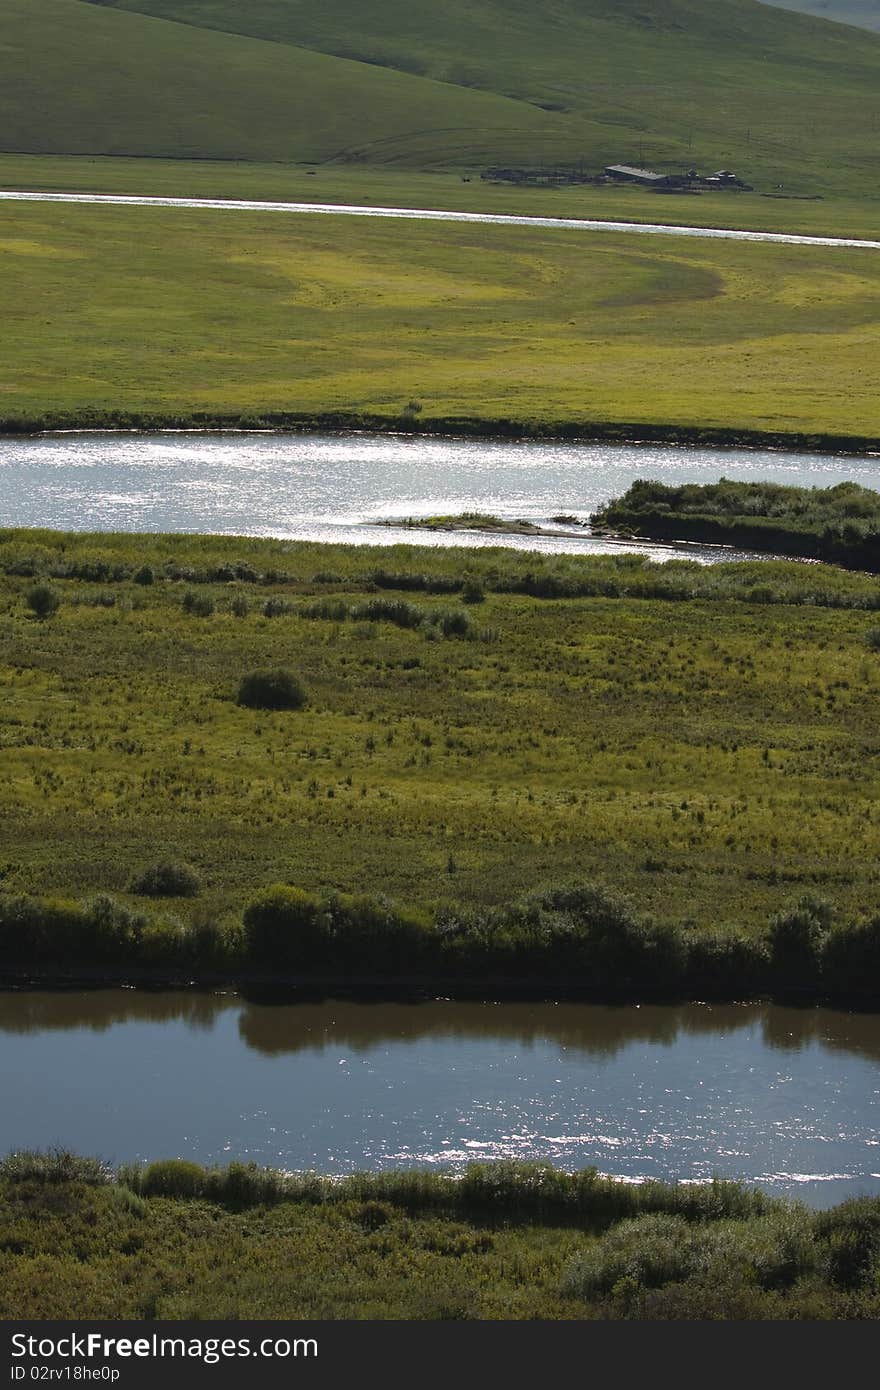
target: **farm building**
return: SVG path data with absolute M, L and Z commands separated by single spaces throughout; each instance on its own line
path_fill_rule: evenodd
M 687 182 L 686 176 L 678 174 L 664 174 L 628 165 L 619 164 L 605 167 L 604 173 L 607 177 L 620 181 L 633 182 L 653 187 L 668 187 L 681 186 Z

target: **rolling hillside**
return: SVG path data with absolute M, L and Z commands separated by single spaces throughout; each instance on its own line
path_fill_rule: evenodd
M 560 116 L 494 94 L 466 91 L 444 84 L 289 46 L 194 28 L 69 0 L 3 0 L 0 34 L 0 147 L 6 151 L 115 154 L 287 161 L 358 159 L 365 148 L 377 159 L 414 164 L 480 162 L 498 154 L 537 153 L 549 140 L 574 153 L 583 136 L 560 127 Z
M 880 40 L 751 0 L 546 0 L 385 0 L 151 0 L 6 0 L 7 27 L 0 49 L 0 139 L 7 150 L 72 150 L 297 160 L 343 159 L 433 167 L 579 159 L 596 166 L 611 160 L 737 168 L 752 182 L 793 191 L 851 191 L 875 180 Z

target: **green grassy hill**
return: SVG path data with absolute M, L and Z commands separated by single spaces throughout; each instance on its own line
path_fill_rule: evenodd
M 7 151 L 159 155 L 304 161 L 341 160 L 429 167 L 579 159 L 595 166 L 613 160 L 734 167 L 763 187 L 799 192 L 861 190 L 876 170 L 875 96 L 880 78 L 880 41 L 749 0 L 555 0 L 538 8 L 522 0 L 379 0 L 367 7 L 353 0 L 118 0 L 116 4 L 84 0 L 5 0 L 7 24 L 0 53 L 0 142 Z
M 836 22 L 848 24 L 880 32 L 880 0 L 762 0 L 766 4 L 815 16 Z
M 563 158 L 581 138 L 583 155 L 592 163 L 618 159 L 741 167 L 753 180 L 810 190 L 850 187 L 876 169 L 875 95 L 880 77 L 880 42 L 751 0 L 555 0 L 537 7 L 529 0 L 385 0 L 367 6 L 353 0 L 111 0 L 117 9 L 146 12 L 207 29 L 244 33 L 443 81 L 459 90 L 479 89 L 507 94 L 523 102 L 565 108 L 542 153 L 548 158 Z M 370 159 L 381 153 L 364 138 L 364 151 Z
M 0 44 L 0 146 L 7 151 L 149 155 L 281 161 L 356 159 L 363 146 L 377 159 L 415 164 L 479 162 L 498 155 L 537 154 L 547 140 L 573 152 L 577 144 L 559 116 L 494 94 L 468 91 L 437 82 L 288 46 L 193 28 L 71 0 L 4 0 L 4 30 Z

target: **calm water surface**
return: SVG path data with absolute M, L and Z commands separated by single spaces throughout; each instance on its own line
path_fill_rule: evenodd
M 738 553 L 711 547 L 620 544 L 582 536 L 550 538 L 425 533 L 370 525 L 377 520 L 479 511 L 546 524 L 554 514 L 565 513 L 584 519 L 601 503 L 625 490 L 637 478 L 655 478 L 667 483 L 716 481 L 722 476 L 745 481 L 768 480 L 805 486 L 828 486 L 851 478 L 871 488 L 880 485 L 880 459 L 734 450 L 540 442 L 501 442 L 364 435 L 188 434 L 144 435 L 72 434 L 30 439 L 0 439 L 0 525 L 100 531 L 207 532 L 364 544 L 498 545 L 577 553 L 634 549 L 661 559 L 679 552 L 708 561 Z
M 115 1161 L 176 1155 L 210 1163 L 238 1158 L 294 1169 L 335 1173 L 416 1165 L 455 1169 L 475 1159 L 548 1159 L 569 1170 L 591 1165 L 619 1177 L 696 1181 L 732 1176 L 824 1207 L 860 1192 L 880 1193 L 880 1016 L 760 1005 L 607 1007 L 569 1003 L 254 1003 L 237 996 L 108 990 L 78 993 L 25 992 L 0 995 L 0 1149 L 65 1145 Z

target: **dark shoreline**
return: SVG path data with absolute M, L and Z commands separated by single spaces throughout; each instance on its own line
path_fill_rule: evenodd
M 158 412 L 85 410 L 77 412 L 49 411 L 36 416 L 0 417 L 0 436 L 15 437 L 74 432 L 143 433 L 173 432 L 376 433 L 393 435 L 524 441 L 597 442 L 634 445 L 703 446 L 858 456 L 880 454 L 880 436 L 844 435 L 822 432 L 791 432 L 728 427 L 591 421 L 561 421 L 541 422 L 525 419 L 450 416 L 425 419 L 340 411 L 318 412 Z
M 59 992 L 123 989 L 144 993 L 175 991 L 183 993 L 234 994 L 252 1002 L 289 1004 L 335 1000 L 410 1004 L 436 1002 L 503 1003 L 545 1003 L 568 1002 L 626 1008 L 642 1004 L 677 1006 L 704 1002 L 720 1005 L 749 1004 L 773 1004 L 810 1009 L 825 1008 L 846 1009 L 862 1013 L 880 1013 L 880 995 L 874 986 L 862 992 L 822 989 L 807 985 L 730 991 L 709 987 L 696 990 L 626 985 L 599 988 L 561 976 L 542 976 L 527 980 L 501 975 L 465 978 L 457 977 L 336 975 L 255 971 L 190 971 L 145 967 L 65 967 L 40 971 L 24 966 L 0 966 L 0 993 Z

